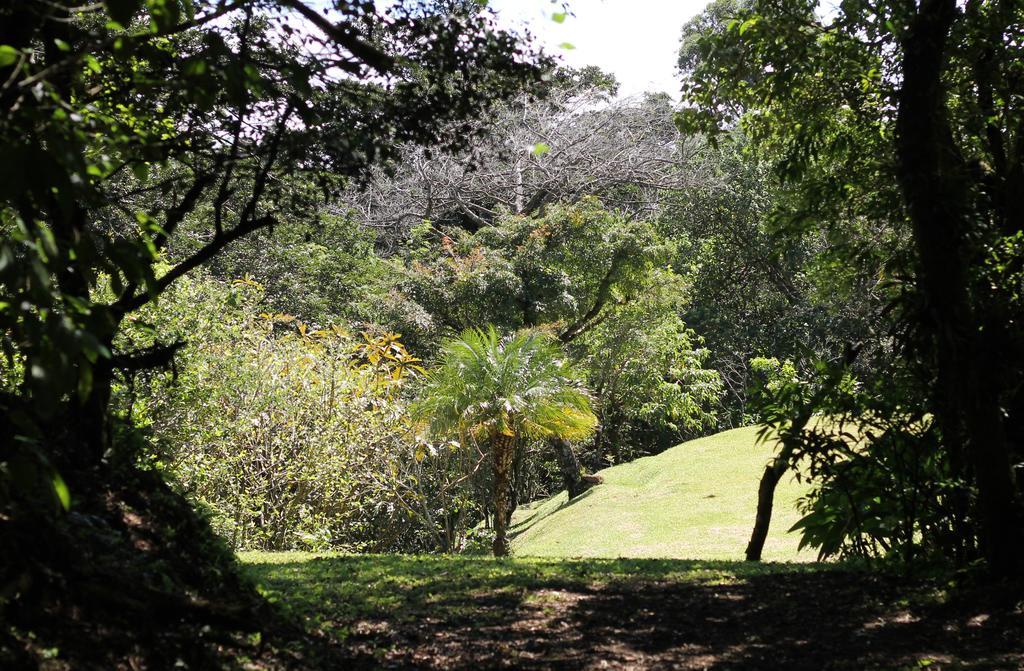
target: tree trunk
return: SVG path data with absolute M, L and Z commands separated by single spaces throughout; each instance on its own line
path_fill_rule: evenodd
M 552 443 L 563 481 L 570 500 L 581 494 L 586 488 L 581 475 L 582 469 L 579 461 L 569 441 L 562 439 L 554 439 Z
M 775 490 L 779 481 L 788 468 L 796 449 L 801 443 L 800 435 L 813 417 L 813 412 L 819 405 L 829 386 L 827 385 L 818 390 L 809 402 L 803 405 L 793 419 L 792 423 L 785 435 L 780 436 L 781 443 L 778 453 L 766 467 L 759 484 L 757 509 L 754 528 L 745 553 L 747 561 L 760 561 L 770 525 L 773 508 Z M 857 352 L 851 352 L 845 365 L 850 366 Z
M 511 528 L 513 515 L 519 504 L 519 493 L 523 488 L 524 468 L 522 451 L 513 450 L 513 456 L 511 460 L 512 465 L 510 470 L 510 474 L 508 492 L 508 505 L 506 511 L 506 526 Z
M 85 457 L 92 466 L 99 464 L 110 444 L 110 404 L 114 379 L 114 372 L 110 360 L 99 359 L 93 366 L 93 377 L 90 392 L 76 409 L 78 431 L 85 447 Z
M 510 471 L 515 450 L 515 437 L 511 435 L 495 435 L 492 440 L 493 478 L 494 516 L 493 514 L 495 537 L 493 544 L 493 554 L 497 557 L 507 556 L 509 552 L 509 545 L 506 536 L 509 502 Z
M 759 485 L 756 518 L 752 534 L 745 553 L 747 561 L 760 561 L 763 549 L 769 530 L 773 508 L 774 493 L 778 483 L 785 472 L 787 467 L 787 461 L 779 456 L 767 465 L 763 474 Z
M 1000 404 L 1000 389 L 985 339 L 984 321 L 973 308 L 970 298 L 969 252 L 967 245 L 972 211 L 968 173 L 949 124 L 942 80 L 948 37 L 959 12 L 955 0 L 922 0 L 903 38 L 903 82 L 898 97 L 897 130 L 897 171 L 912 227 L 920 264 L 920 286 L 927 308 L 925 326 L 932 335 L 943 401 L 936 408 L 953 413 L 953 418 L 938 418 L 947 432 L 962 429 L 976 480 L 981 541 L 991 569 L 996 575 L 1012 575 L 1020 564 L 1023 539 L 1018 519 L 1015 489 Z M 948 434 L 943 439 L 953 445 L 958 436 Z

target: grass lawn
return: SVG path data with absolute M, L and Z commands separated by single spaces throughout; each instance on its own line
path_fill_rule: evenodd
M 243 553 L 244 570 L 285 616 L 303 627 L 309 644 L 297 652 L 311 668 L 529 669 L 669 668 L 678 669 L 1000 669 L 1023 668 L 1024 613 L 1010 601 L 995 605 L 977 599 L 955 604 L 939 583 L 858 570 L 835 564 L 785 563 L 754 564 L 728 561 L 517 558 L 311 555 L 300 553 Z
M 470 556 L 441 556 L 316 554 L 301 552 L 242 552 L 238 556 L 271 602 L 277 602 L 315 628 L 331 627 L 333 621 L 360 617 L 392 615 L 415 619 L 427 608 L 436 617 L 458 616 L 469 601 L 482 594 L 525 598 L 540 588 L 589 586 L 632 579 L 723 585 L 779 572 L 808 573 L 835 570 L 836 564 L 792 564 L 634 559 L 582 559 L 520 558 L 504 560 Z M 322 620 L 325 604 L 330 604 L 330 621 Z
M 758 482 L 773 449 L 767 445 L 755 445 L 757 427 L 746 427 L 683 443 L 660 454 L 599 471 L 605 482 L 569 503 L 565 491 L 551 498 L 519 509 L 513 520 L 513 552 L 518 556 L 604 557 L 719 559 L 742 559 L 754 520 Z M 806 489 L 788 475 L 778 485 L 770 534 L 763 553 L 765 560 L 788 561 L 809 561 L 815 558 L 814 550 L 797 551 L 799 536 L 785 533 L 800 517 L 794 505 Z
M 243 553 L 244 570 L 286 619 L 300 626 L 308 643 L 287 649 L 310 668 L 521 669 L 884 669 L 1024 669 L 1024 605 L 1002 593 L 952 600 L 943 580 L 905 577 L 844 565 L 807 562 L 814 554 L 797 552 L 798 537 L 784 533 L 798 517 L 792 506 L 803 490 L 789 478 L 780 484 L 766 558 L 796 561 L 756 563 L 740 562 L 754 516 L 757 482 L 770 451 L 754 445 L 756 429 L 745 428 L 686 443 L 661 454 L 602 471 L 605 482 L 568 504 L 564 494 L 517 512 L 513 558 L 500 560 L 476 556 L 319 555 L 300 553 Z

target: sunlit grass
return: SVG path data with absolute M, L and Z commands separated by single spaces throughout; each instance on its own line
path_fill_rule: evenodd
M 832 570 L 837 565 L 653 559 L 591 559 L 515 558 L 497 560 L 488 557 L 314 554 L 298 552 L 268 553 L 248 552 L 239 554 L 245 573 L 251 577 L 266 598 L 308 629 L 345 637 L 347 624 L 358 620 L 384 618 L 400 622 L 427 616 L 440 619 L 470 617 L 486 623 L 491 606 L 500 607 L 495 616 L 507 606 L 544 598 L 545 590 L 590 589 L 614 582 L 686 582 L 696 584 L 731 584 L 767 574 Z
M 742 559 L 754 519 L 758 482 L 773 449 L 767 445 L 756 445 L 757 427 L 745 427 L 688 442 L 655 456 L 641 459 L 600 471 L 605 483 L 567 504 L 566 493 L 518 510 L 514 518 L 512 551 L 518 556 L 680 558 L 706 560 Z M 794 505 L 806 488 L 787 475 L 778 485 L 771 530 L 763 555 L 766 560 L 787 561 L 807 561 L 815 558 L 812 550 L 797 551 L 799 536 L 785 533 L 801 517 Z

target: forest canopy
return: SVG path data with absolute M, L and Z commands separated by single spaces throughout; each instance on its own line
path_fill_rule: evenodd
M 1024 333 L 1020 330 L 1024 251 L 1024 5 L 1006 0 L 850 0 L 834 7 L 801 0 L 717 0 L 680 28 L 677 62 L 682 94 L 623 95 L 613 73 L 558 63 L 525 30 L 508 28 L 487 1 L 115 0 L 85 4 L 33 0 L 0 5 L 0 614 L 73 612 L 84 603 L 108 613 L 162 603 L 183 622 L 198 602 L 259 597 L 237 580 L 233 551 L 511 554 L 517 513 L 564 492 L 569 507 L 604 480 L 594 473 L 733 428 L 759 426 L 764 459 L 747 560 L 761 559 L 778 482 L 795 476 L 805 488 L 794 531 L 820 560 L 879 559 L 905 569 L 926 563 L 1006 579 L 1024 567 Z M 109 587 L 122 571 L 143 595 L 127 606 Z M 0 644 L 29 649 L 20 632 L 2 630 Z M 563 23 L 572 9 L 554 2 L 544 15 Z

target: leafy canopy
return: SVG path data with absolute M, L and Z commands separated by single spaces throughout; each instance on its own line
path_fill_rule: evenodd
M 558 344 L 550 335 L 538 330 L 525 330 L 503 338 L 492 325 L 485 329 L 468 329 L 458 338 L 446 340 L 441 349 L 441 365 L 430 375 L 415 413 L 429 423 L 430 432 L 437 434 L 457 433 L 483 439 L 499 436 L 525 436 L 533 438 L 582 438 L 593 432 L 597 421 L 590 405 L 590 398 L 564 357 Z
M 119 358 L 111 344 L 125 317 L 159 296 L 177 279 L 220 254 L 233 241 L 314 209 L 346 179 L 360 181 L 371 166 L 387 160 L 401 143 L 463 145 L 468 139 L 459 123 L 539 77 L 536 57 L 521 48 L 514 35 L 495 30 L 492 18 L 477 3 L 445 8 L 422 2 L 399 2 L 382 11 L 371 1 L 338 2 L 325 13 L 300 0 L 222 2 L 211 0 L 122 0 L 75 7 L 40 1 L 5 4 L 0 13 L 0 138 L 6 159 L 0 166 L 0 328 L 7 357 L 26 360 L 26 378 L 19 393 L 31 396 L 35 409 L 55 411 L 70 394 L 87 400 Z M 177 234 L 185 229 L 201 243 L 160 275 L 155 268 Z M 92 293 L 105 277 L 113 294 L 99 302 Z
M 428 223 L 416 230 L 417 243 L 400 289 L 402 294 L 414 300 L 433 316 L 433 320 L 450 332 L 459 332 L 474 325 L 490 323 L 504 330 L 542 326 L 554 327 L 563 343 L 573 341 L 609 315 L 617 305 L 629 302 L 648 290 L 653 269 L 666 257 L 668 249 L 648 222 L 631 220 L 604 207 L 598 199 L 589 197 L 572 204 L 552 204 L 539 216 L 504 215 L 494 224 L 471 234 L 453 227 L 440 231 Z
M 1024 553 L 1024 509 L 1015 470 L 1021 459 L 1021 434 L 1024 423 L 1024 336 L 1020 327 L 1017 278 L 1001 271 L 1021 264 L 1010 250 L 1024 225 L 1019 196 L 1024 174 L 1024 70 L 1024 6 L 1019 2 L 958 2 L 954 0 L 851 0 L 830 8 L 815 0 L 752 0 L 741 3 L 718 2 L 718 17 L 707 16 L 681 54 L 686 77 L 680 127 L 715 137 L 741 126 L 758 150 L 769 154 L 793 204 L 786 228 L 819 231 L 843 245 L 833 259 L 856 268 L 863 279 L 873 267 L 890 305 L 877 316 L 883 328 L 819 375 L 841 399 L 843 371 L 863 348 L 879 363 L 860 372 L 865 392 L 845 394 L 851 420 L 863 429 L 882 416 L 886 425 L 859 454 L 865 459 L 849 459 L 842 441 L 828 443 L 829 467 L 816 503 L 834 529 L 814 537 L 828 550 L 868 540 L 911 558 L 921 543 L 960 561 L 984 552 L 992 569 L 1004 575 L 1018 574 Z M 892 494 L 892 472 L 912 496 L 905 512 L 875 504 L 875 492 Z M 810 430 L 799 439 L 808 445 L 826 445 L 822 434 Z M 810 408 L 830 415 L 826 387 Z M 917 424 L 924 410 L 936 433 L 925 437 Z M 942 481 L 947 489 L 941 498 L 930 495 L 925 484 Z M 888 534 L 898 519 L 899 544 Z M 871 485 L 851 492 L 848 481 Z

